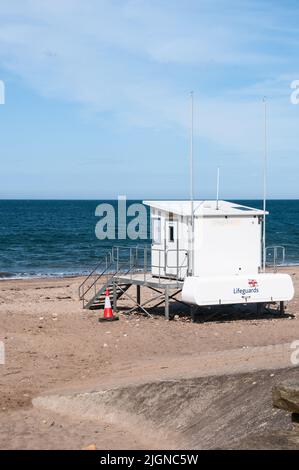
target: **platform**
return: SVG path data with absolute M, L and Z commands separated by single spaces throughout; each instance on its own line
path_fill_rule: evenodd
M 165 318 L 169 320 L 169 305 L 171 300 L 182 302 L 175 297 L 182 291 L 183 285 L 183 281 L 179 281 L 175 279 L 156 277 L 147 272 L 142 272 L 134 273 L 124 274 L 118 273 L 118 275 L 114 277 L 113 282 L 114 285 L 113 290 L 113 298 L 114 310 L 117 311 L 117 293 L 121 285 L 136 285 L 136 298 L 135 298 L 124 291 L 123 294 L 136 304 L 129 312 L 130 313 L 134 311 L 140 311 L 151 317 L 151 315 L 145 307 L 151 302 L 156 301 L 155 308 L 163 304 L 165 305 Z M 143 303 L 142 302 L 142 288 L 148 288 L 158 293 L 155 297 Z
M 178 281 L 177 279 L 173 279 L 154 276 L 150 273 L 146 272 L 146 273 L 141 272 L 137 273 L 123 274 L 125 275 L 118 274 L 115 278 L 118 282 L 123 283 L 128 283 L 138 285 L 142 285 L 159 288 L 164 288 L 168 287 L 173 289 L 180 288 L 182 289 L 183 281 Z

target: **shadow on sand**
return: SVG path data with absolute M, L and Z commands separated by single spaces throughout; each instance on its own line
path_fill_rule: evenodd
M 296 318 L 295 316 L 287 312 L 281 313 L 279 306 L 279 304 L 266 305 L 265 307 L 261 308 L 254 304 L 248 305 L 226 305 L 206 307 L 193 307 L 193 323 L 226 322 L 248 320 L 282 319 Z M 170 320 L 191 322 L 192 318 L 191 313 L 191 307 L 177 302 L 170 303 Z M 164 307 L 163 305 L 159 307 L 148 307 L 147 310 L 150 315 L 155 318 L 164 316 Z M 131 309 L 122 306 L 121 310 L 125 313 Z

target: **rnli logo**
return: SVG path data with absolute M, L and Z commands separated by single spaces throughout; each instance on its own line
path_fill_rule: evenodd
M 249 279 L 248 281 L 248 285 L 253 288 L 257 287 L 258 285 L 258 284 L 257 280 L 253 279 Z
M 259 293 L 258 283 L 256 279 L 248 279 L 248 287 L 246 288 L 241 288 L 237 287 L 233 289 L 233 293 L 241 295 L 244 299 L 246 297 L 248 298 L 251 296 L 247 294 L 255 294 Z

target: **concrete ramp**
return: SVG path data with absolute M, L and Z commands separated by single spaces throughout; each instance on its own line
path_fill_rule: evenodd
M 272 408 L 271 390 L 274 385 L 284 379 L 299 376 L 296 368 L 287 370 L 263 371 L 232 375 L 194 378 L 182 378 L 178 380 L 169 380 L 94 390 L 67 393 L 65 392 L 39 397 L 33 400 L 33 406 L 71 417 L 101 422 L 114 423 L 142 437 L 143 442 L 147 442 L 150 448 L 192 448 L 201 449 L 247 447 L 247 443 L 254 442 L 265 448 L 271 448 L 271 442 L 275 443 L 275 438 L 269 438 L 269 434 L 274 435 L 284 429 L 288 430 L 290 425 L 287 413 Z M 122 448 L 121 441 L 118 448 Z

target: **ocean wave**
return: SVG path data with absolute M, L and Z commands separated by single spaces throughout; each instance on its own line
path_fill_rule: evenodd
M 11 280 L 32 279 L 55 278 L 77 277 L 80 276 L 86 276 L 90 273 L 87 271 L 83 271 L 85 272 L 54 272 L 42 273 L 38 272 L 34 273 L 28 273 L 24 272 L 20 273 L 9 273 L 5 272 L 1 273 L 0 271 L 0 281 L 3 280 Z
M 6 279 L 14 277 L 14 273 L 8 272 L 0 272 L 0 279 Z

